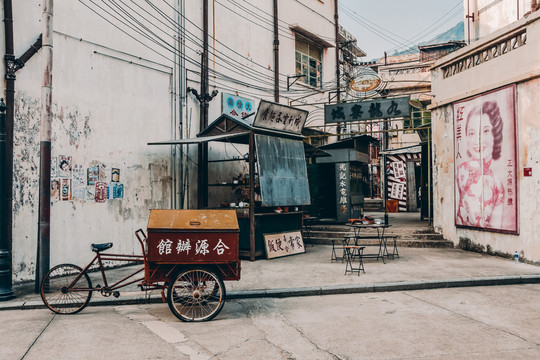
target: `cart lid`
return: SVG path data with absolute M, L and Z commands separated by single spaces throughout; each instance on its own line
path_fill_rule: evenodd
M 148 225 L 148 229 L 168 229 L 191 230 L 218 230 L 239 231 L 236 210 L 173 210 L 155 209 L 150 211 Z

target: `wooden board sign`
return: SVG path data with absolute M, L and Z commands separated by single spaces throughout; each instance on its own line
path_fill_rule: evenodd
M 264 238 L 266 250 L 267 259 L 269 259 L 291 255 L 297 254 L 305 252 L 304 241 L 303 243 L 302 235 L 300 230 L 296 231 L 271 234 L 263 234 Z

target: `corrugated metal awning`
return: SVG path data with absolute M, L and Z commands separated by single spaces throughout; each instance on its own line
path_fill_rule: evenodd
M 196 144 L 203 143 L 211 141 L 222 141 L 231 138 L 242 136 L 247 136 L 250 132 L 241 132 L 239 133 L 231 133 L 220 135 L 208 136 L 192 138 L 163 141 L 153 142 L 149 142 L 148 145 L 171 145 L 192 144 Z

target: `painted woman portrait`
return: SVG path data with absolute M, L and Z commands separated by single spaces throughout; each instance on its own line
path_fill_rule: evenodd
M 510 86 L 454 105 L 455 115 L 455 132 L 456 136 L 455 151 L 455 184 L 456 208 L 455 217 L 456 225 L 492 230 L 517 231 L 517 212 L 516 161 L 514 87 Z
M 501 147 L 503 139 L 503 124 L 498 105 L 495 101 L 488 101 L 480 105 L 473 107 L 466 118 L 465 130 L 466 144 L 466 154 L 469 160 L 462 163 L 457 170 L 457 178 L 459 193 L 459 203 L 457 213 L 458 222 L 464 225 L 493 228 L 500 228 L 502 224 L 503 208 L 505 193 L 503 184 L 494 174 L 491 168 L 492 162 L 498 160 L 501 155 Z

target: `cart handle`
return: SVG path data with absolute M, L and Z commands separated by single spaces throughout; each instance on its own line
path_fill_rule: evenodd
M 145 243 L 147 239 L 147 237 L 142 229 L 139 229 L 135 231 L 135 234 L 141 246 L 144 260 L 145 264 L 147 262 L 145 246 Z M 141 238 L 142 235 L 142 240 Z

